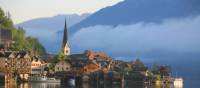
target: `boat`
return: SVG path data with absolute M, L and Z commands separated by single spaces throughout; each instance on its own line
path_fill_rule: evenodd
M 76 79 L 72 78 L 68 80 L 68 84 L 71 86 L 75 86 L 75 80 Z
M 177 88 L 183 88 L 183 78 L 175 78 L 173 84 L 174 82 L 174 86 Z
M 55 83 L 60 83 L 62 81 L 59 79 L 46 77 L 44 76 L 33 76 L 28 78 L 28 82 L 42 82 Z

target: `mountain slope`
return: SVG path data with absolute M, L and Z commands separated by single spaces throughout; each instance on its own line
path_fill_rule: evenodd
M 79 15 L 74 14 L 70 15 L 59 15 L 51 17 L 39 18 L 23 22 L 14 26 L 20 27 L 24 27 L 22 28 L 26 31 L 26 35 L 31 36 L 37 37 L 41 43 L 45 46 L 46 50 L 50 53 L 56 53 L 60 49 L 63 32 L 62 34 L 57 34 L 58 31 L 63 31 L 64 27 L 64 21 L 66 17 L 67 22 L 67 26 L 69 27 L 77 23 L 78 23 L 89 16 L 91 14 L 87 14 Z M 53 46 L 55 47 L 52 47 Z
M 22 23 L 18 24 L 16 24 L 16 26 L 20 26 L 21 27 L 26 28 L 27 31 L 29 28 L 34 29 L 46 29 L 57 30 L 61 30 L 63 26 L 65 17 L 67 19 L 67 23 L 69 27 L 81 21 L 89 16 L 91 14 L 76 15 L 78 14 L 73 14 L 69 15 L 59 15 L 51 17 L 39 18 L 34 19 L 26 21 Z
M 173 18 L 180 18 L 190 16 L 194 16 L 200 13 L 200 1 L 198 0 L 125 0 L 125 1 L 118 4 L 114 6 L 105 8 L 91 15 L 91 16 L 77 24 L 72 27 L 71 28 L 70 33 L 74 33 L 82 28 L 97 25 L 111 25 L 116 26 L 120 24 L 131 24 L 139 22 L 160 22 L 164 19 Z

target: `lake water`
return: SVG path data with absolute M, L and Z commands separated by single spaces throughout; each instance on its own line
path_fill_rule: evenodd
M 0 86 L 0 88 L 184 88 L 182 87 L 175 87 L 172 85 L 158 86 L 160 85 L 150 86 L 138 85 L 134 84 L 122 85 L 118 84 L 108 85 L 101 84 L 100 86 L 100 84 L 96 85 L 90 85 L 87 83 L 83 83 L 82 85 L 78 86 L 72 86 L 62 85 L 58 83 L 22 83 L 24 84 L 13 85 L 9 85 L 7 84 Z

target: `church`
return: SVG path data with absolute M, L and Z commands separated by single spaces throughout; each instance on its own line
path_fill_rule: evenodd
M 70 48 L 68 38 L 68 33 L 66 19 L 65 20 L 64 29 L 63 38 L 61 50 L 64 55 L 68 57 L 70 54 Z M 64 61 L 60 61 L 57 63 L 56 64 L 54 68 L 55 68 L 55 72 L 69 71 L 70 69 L 70 64 L 68 62 Z
M 68 38 L 68 33 L 66 20 L 65 18 L 64 32 L 63 35 L 62 50 L 63 54 L 66 56 L 70 55 L 70 48 Z

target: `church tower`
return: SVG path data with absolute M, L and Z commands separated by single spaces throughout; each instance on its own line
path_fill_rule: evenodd
M 64 32 L 63 36 L 62 49 L 63 54 L 66 55 L 70 55 L 70 48 L 68 40 L 68 34 L 67 27 L 66 18 L 65 20 Z

